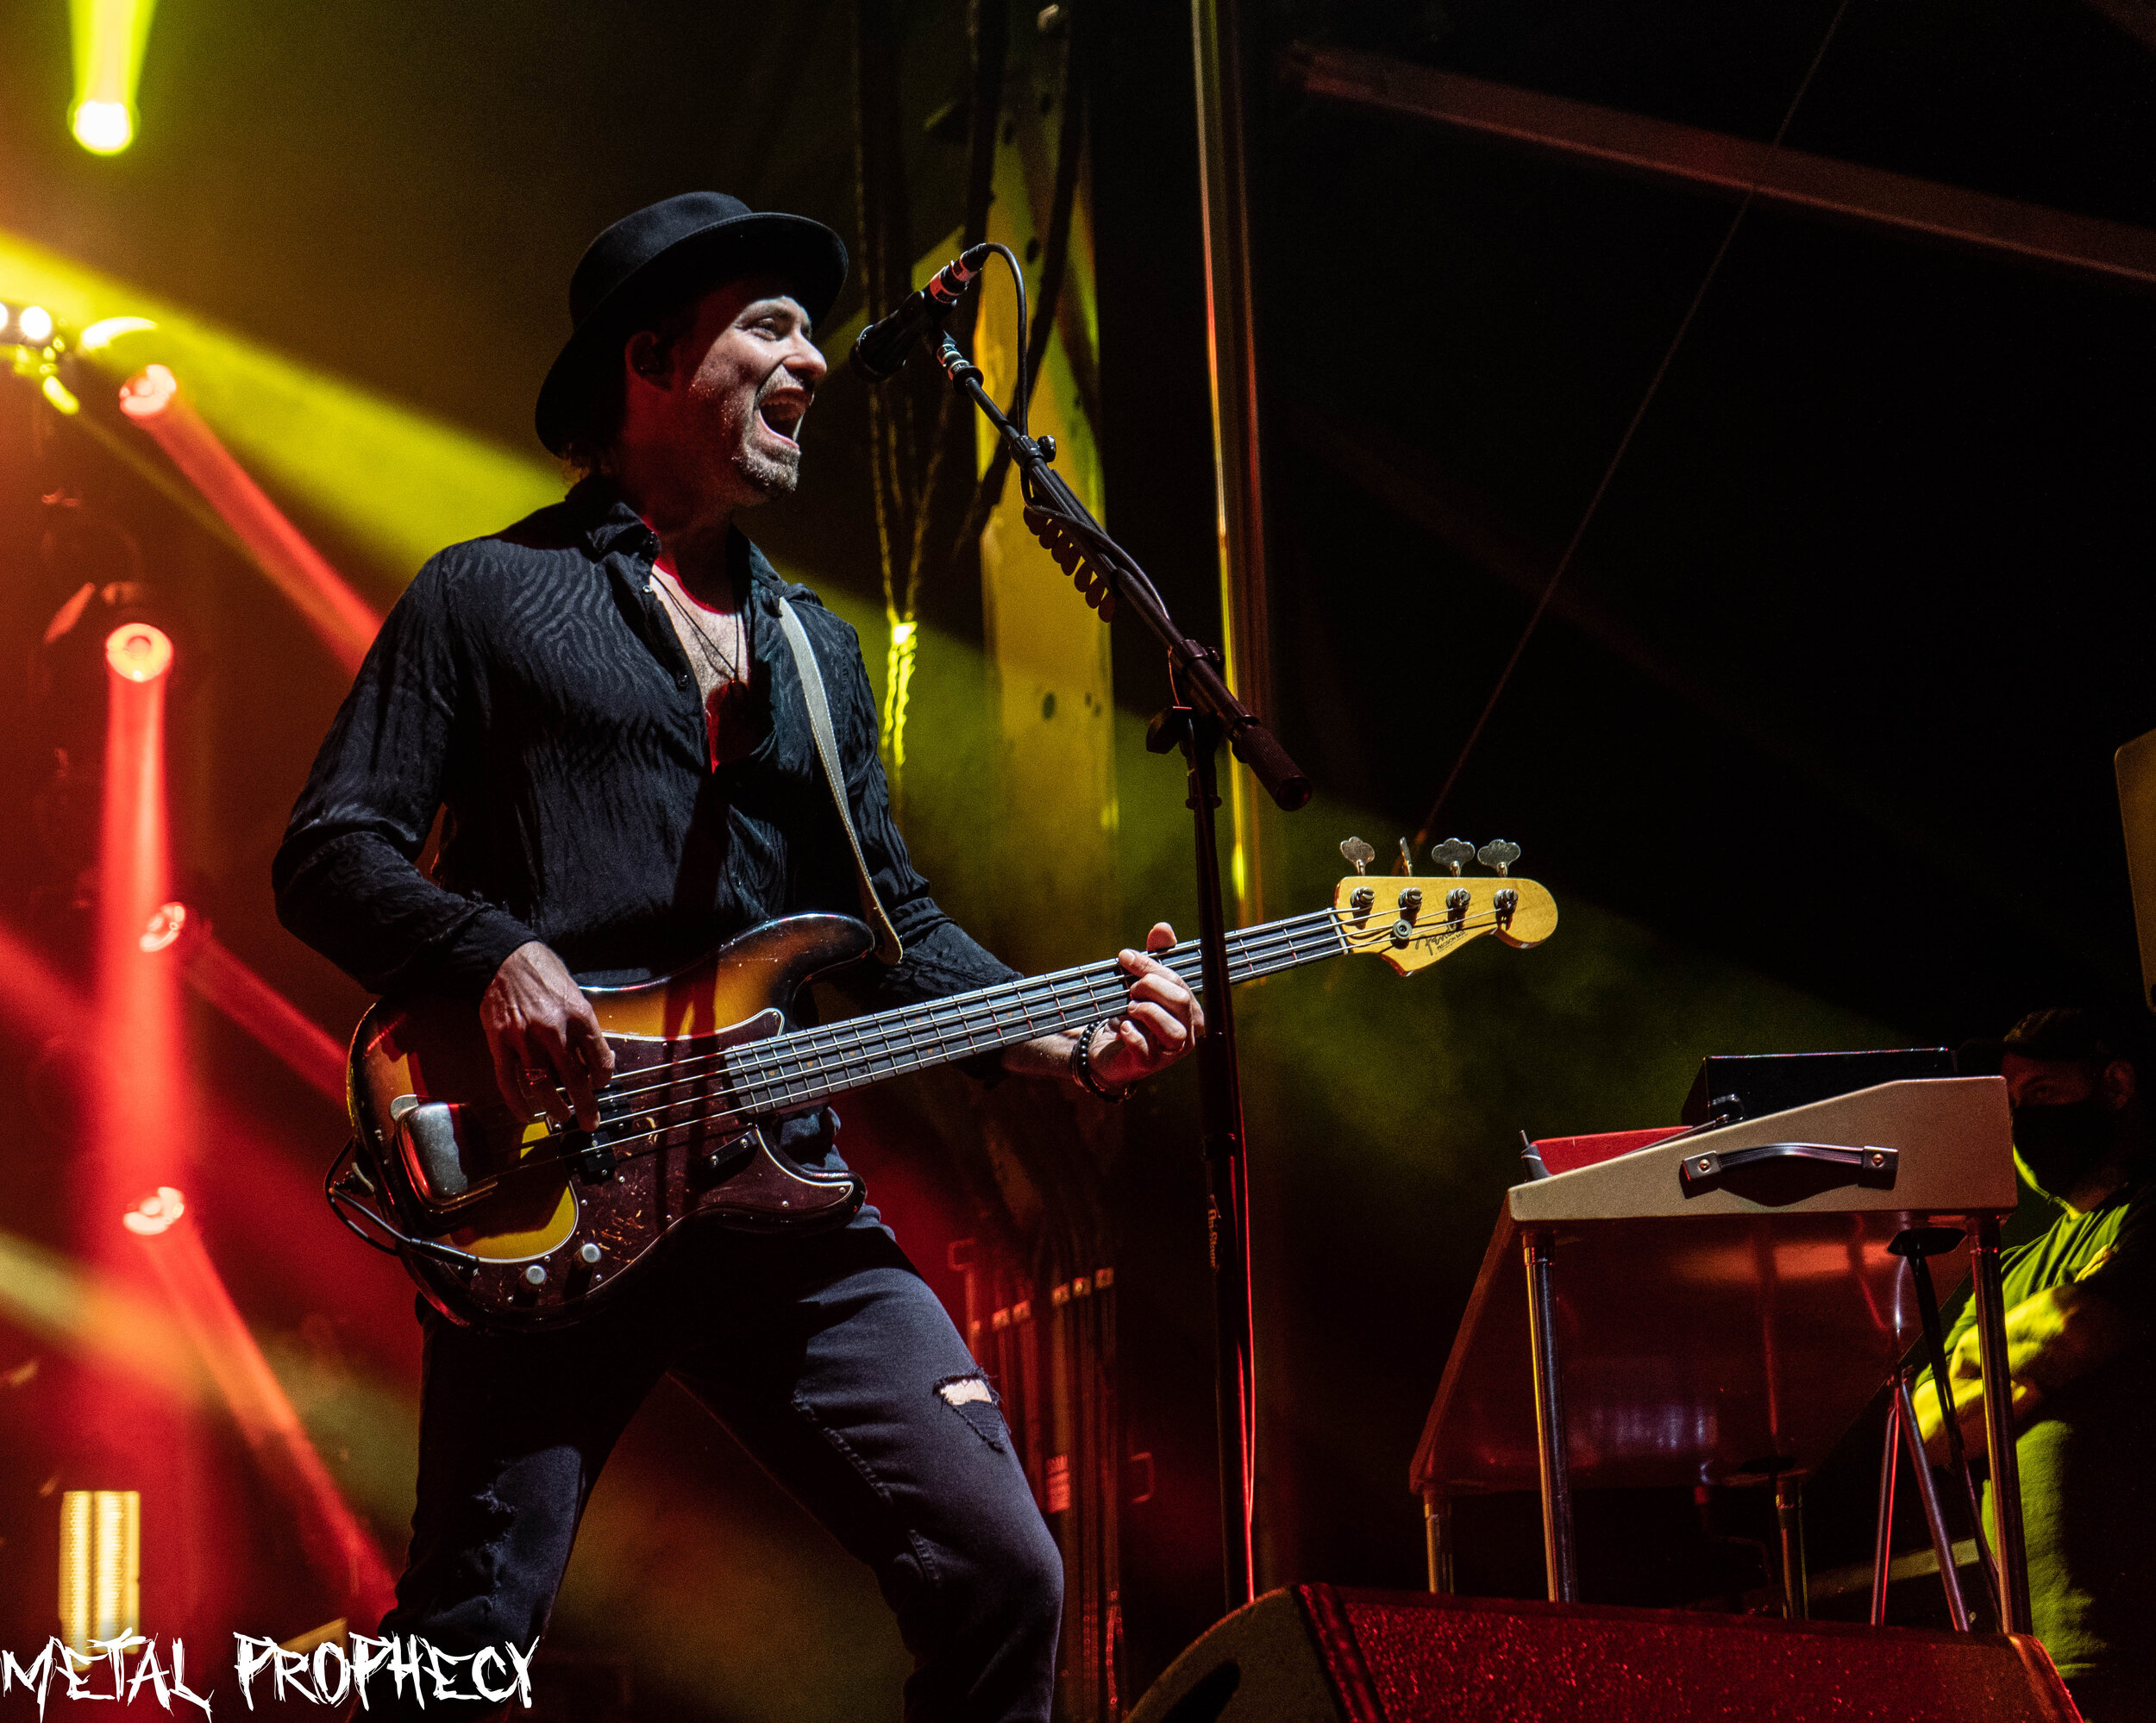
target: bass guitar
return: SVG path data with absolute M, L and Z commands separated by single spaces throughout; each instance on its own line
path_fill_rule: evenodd
M 796 1027 L 787 1013 L 804 984 L 870 954 L 874 936 L 850 917 L 807 913 L 748 930 L 680 973 L 641 986 L 586 990 L 617 1061 L 614 1079 L 599 1095 L 601 1124 L 588 1131 L 517 1116 L 501 1100 L 477 1012 L 469 1002 L 383 999 L 363 1017 L 351 1044 L 348 1092 L 354 1137 L 331 1169 L 325 1192 L 342 1219 L 371 1244 L 397 1252 L 429 1302 L 456 1322 L 524 1331 L 573 1323 L 617 1288 L 674 1231 L 691 1219 L 758 1231 L 843 1225 L 864 1200 L 857 1177 L 801 1168 L 777 1148 L 775 1124 L 851 1089 L 1112 1016 L 1127 999 L 1128 975 L 1112 960 L 812 1028 Z M 1357 877 L 1340 880 L 1331 908 L 1228 934 L 1229 978 L 1245 981 L 1338 955 L 1368 953 L 1410 974 L 1487 935 L 1521 949 L 1545 940 L 1557 921 L 1551 895 L 1532 880 L 1500 876 Z M 1156 955 L 1195 991 L 1201 985 L 1200 946 L 1192 940 Z M 1360 867 L 1368 846 L 1343 845 Z

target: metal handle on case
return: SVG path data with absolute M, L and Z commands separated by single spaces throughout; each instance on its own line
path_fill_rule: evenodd
M 1847 1169 L 1847 1175 L 1835 1182 L 1892 1188 L 1898 1168 L 1898 1150 L 1877 1145 L 1841 1145 L 1815 1143 L 1781 1142 L 1722 1150 L 1695 1150 L 1680 1162 L 1681 1179 L 1688 1198 L 1713 1187 L 1729 1173 L 1747 1166 L 1778 1160 L 1794 1160 Z

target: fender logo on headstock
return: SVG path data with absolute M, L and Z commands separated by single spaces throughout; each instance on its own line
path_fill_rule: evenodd
M 1362 871 L 1374 856 L 1369 844 L 1352 838 L 1341 845 L 1341 852 L 1358 873 L 1338 882 L 1334 905 L 1348 949 L 1382 956 L 1401 974 L 1427 967 L 1476 939 L 1490 933 L 1518 949 L 1539 944 L 1554 930 L 1558 915 L 1553 900 L 1539 883 L 1510 875 L 1508 868 L 1520 855 L 1517 845 L 1497 840 L 1476 850 L 1457 838 L 1437 847 L 1432 855 L 1448 872 L 1436 877 L 1370 876 Z M 1492 877 L 1463 877 L 1459 869 L 1471 858 L 1497 870 Z

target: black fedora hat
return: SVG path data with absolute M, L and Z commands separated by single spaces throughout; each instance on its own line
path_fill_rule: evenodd
M 573 330 L 541 387 L 535 417 L 538 436 L 549 450 L 560 454 L 578 429 L 594 364 L 611 344 L 626 336 L 629 321 L 659 286 L 687 289 L 766 270 L 781 276 L 814 323 L 824 319 L 845 280 L 849 261 L 845 246 L 836 233 L 810 217 L 755 210 L 724 192 L 699 191 L 681 194 L 636 211 L 605 229 L 587 248 L 571 278 L 570 305 Z

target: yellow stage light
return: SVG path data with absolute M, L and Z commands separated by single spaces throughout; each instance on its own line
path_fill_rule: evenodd
M 128 283 L 95 272 L 5 230 L 0 230 L 0 285 L 16 304 L 34 298 L 64 324 L 85 330 L 79 356 L 110 373 L 115 388 L 154 360 L 183 378 L 194 407 L 234 456 L 304 532 L 330 525 L 341 536 L 335 545 L 390 592 L 400 587 L 428 556 L 445 544 L 491 533 L 561 498 L 565 486 L 558 467 L 536 450 L 526 455 L 285 357 Z M 154 319 L 154 334 L 130 335 Z
M 60 1610 L 63 1642 L 82 1657 L 91 1657 L 92 1638 L 110 1643 L 140 1630 L 140 1494 L 135 1491 L 72 1490 L 63 1493 L 60 1514 Z
M 80 1357 L 112 1368 L 191 1405 L 201 1400 L 207 1379 L 169 1310 L 74 1261 L 22 1238 L 0 1232 L 0 1313 L 12 1325 Z
M 135 101 L 144 51 L 154 9 L 154 0 L 70 0 L 76 91 L 70 126 L 78 143 L 95 154 L 113 154 L 127 148 L 135 130 Z
M 889 641 L 881 727 L 894 768 L 903 771 L 906 762 L 906 725 L 918 647 L 916 621 L 898 619 L 894 615 L 888 617 Z
M 95 154 L 113 154 L 125 149 L 134 138 L 133 121 L 128 106 L 122 103 L 87 101 L 78 103 L 73 113 L 72 130 L 78 143 Z
M 79 401 L 56 376 L 48 374 L 41 380 L 41 392 L 47 401 L 60 413 L 72 416 L 79 410 Z
M 24 343 L 32 346 L 41 346 L 52 335 L 54 326 L 53 316 L 41 306 L 33 304 L 25 307 L 21 312 L 17 320 L 17 328 Z
M 127 334 L 153 330 L 158 326 L 152 320 L 137 316 L 121 316 L 104 318 L 83 329 L 77 341 L 78 350 L 84 353 L 99 352 L 108 348 L 114 340 Z

